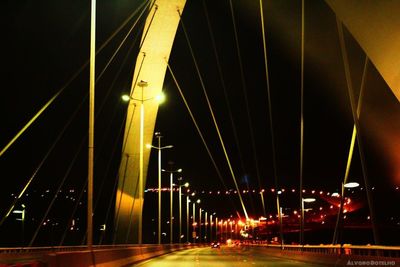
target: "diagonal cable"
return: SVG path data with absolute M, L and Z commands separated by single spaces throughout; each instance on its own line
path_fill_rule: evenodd
M 343 181 L 343 185 L 347 183 L 348 178 L 350 170 L 353 154 L 355 143 L 357 132 L 356 127 L 357 126 L 353 125 L 353 129 L 347 161 L 345 173 Z M 364 93 L 365 84 L 366 76 L 368 65 L 368 58 L 366 55 L 365 59 L 362 77 L 361 82 L 360 91 L 357 106 L 357 117 L 359 118 L 361 110 Z M 341 215 L 343 207 L 344 194 L 344 190 L 342 190 L 341 195 L 341 199 L 335 227 L 332 244 L 337 244 L 338 238 L 338 229 Z
M 206 99 L 209 110 L 212 116 L 213 122 L 217 132 L 227 163 L 233 180 L 236 188 L 238 190 L 238 194 L 246 219 L 248 219 L 248 215 L 238 186 L 237 181 L 237 180 L 233 171 L 227 151 L 219 129 L 219 127 L 214 114 L 204 83 L 201 75 L 200 70 L 195 57 L 190 41 L 179 10 L 178 9 L 178 13 L 180 17 L 180 21 L 186 40 L 191 53 L 192 58 L 195 65 L 199 80 L 200 80 L 201 86 Z
M 34 123 L 36 119 L 40 117 L 40 116 L 59 96 L 82 72 L 89 64 L 89 60 L 87 60 L 71 77 L 50 99 L 46 104 L 42 106 L 42 107 L 28 122 L 7 144 L 0 152 L 0 158 L 4 154 L 21 135 Z M 102 51 L 109 43 L 126 25 L 139 11 L 146 4 L 145 0 L 122 24 L 99 48 L 96 52 L 96 55 Z M 151 2 L 150 0 L 147 3 L 147 7 Z
M 241 166 L 241 170 L 243 174 L 247 173 L 244 163 L 242 155 L 243 155 L 240 145 L 238 136 L 237 129 L 232 113 L 232 111 L 228 96 L 226 85 L 223 74 L 222 68 L 218 54 L 214 35 L 205 0 L 203 0 L 203 7 L 206 19 L 214 54 L 215 58 L 222 89 L 223 89 L 224 98 L 227 108 L 231 125 L 236 146 L 238 152 L 238 156 Z M 250 194 L 250 202 L 253 214 L 255 210 L 252 196 Z M 248 180 L 246 183 L 247 189 L 250 190 Z
M 88 97 L 88 93 L 87 93 L 75 111 L 69 118 L 68 122 L 64 126 L 64 127 L 61 131 L 36 169 L 18 196 L 13 202 L 8 210 L 5 215 L 0 222 L 0 227 L 8 217 L 13 209 L 36 176 L 38 172 L 41 168 L 61 138 L 68 127 L 70 125 L 77 114 L 77 112 L 81 107 Z M 79 70 L 69 81 L 45 106 L 47 108 L 61 93 L 79 74 L 87 65 L 83 65 Z M 110 62 L 114 59 L 116 53 L 109 59 L 109 60 L 105 67 L 99 76 L 97 77 L 96 82 L 101 78 L 105 71 L 108 67 Z M 144 13 L 142 12 L 133 25 L 127 35 L 128 36 L 136 25 L 140 18 Z M 118 47 L 117 52 L 118 52 L 127 38 L 126 36 L 122 42 L 120 46 Z M 37 113 L 34 117 L 35 118 L 39 117 Z M 35 121 L 31 120 L 29 125 Z M 45 109 L 41 108 L 42 113 Z M 102 48 L 100 48 L 98 52 L 100 52 Z M 116 35 L 112 35 L 113 37 Z M 26 127 L 23 129 L 27 129 Z
M 274 182 L 276 190 L 275 195 L 276 193 L 277 213 L 278 214 L 281 219 L 280 205 L 280 199 L 278 193 L 280 189 L 278 182 L 277 168 L 276 159 L 276 148 L 275 143 L 273 123 L 271 95 L 268 63 L 266 38 L 266 34 L 264 21 L 263 2 L 264 1 L 260 0 L 260 10 L 261 20 L 263 45 L 264 59 L 265 71 L 267 90 L 268 108 L 270 128 L 271 141 L 272 153 L 273 168 Z M 283 239 L 283 234 L 280 230 L 281 242 Z M 265 211 L 265 207 L 263 202 L 264 213 Z M 280 228 L 282 225 L 281 220 L 280 221 Z
M 253 158 L 255 165 L 256 169 L 256 173 L 259 187 L 261 189 L 262 184 L 261 183 L 258 160 L 253 127 L 248 100 L 247 91 L 247 87 L 245 82 L 245 78 L 240 48 L 237 30 L 234 13 L 233 7 L 232 0 L 229 0 L 232 20 L 234 31 L 235 41 L 239 64 L 241 78 L 242 88 L 246 110 L 248 122 L 248 125 L 251 139 L 253 154 Z
M 220 171 L 214 159 L 208 146 L 202 133 L 192 112 L 184 95 L 178 82 L 177 81 L 175 76 L 172 70 L 167 61 L 166 60 L 167 67 L 174 81 L 177 88 L 186 107 L 190 116 L 199 135 L 214 167 L 221 182 L 226 191 L 227 190 L 228 190 Z M 232 205 L 235 210 L 237 210 L 233 202 L 231 202 Z
M 357 136 L 357 141 L 360 158 L 365 188 L 366 188 L 366 193 L 371 219 L 374 242 L 377 246 L 379 243 L 379 238 L 376 226 L 376 221 L 374 209 L 373 204 L 372 195 L 370 191 L 370 187 L 369 183 L 364 151 L 362 140 L 362 136 L 360 132 L 360 125 L 359 120 L 357 114 L 357 107 L 355 107 L 354 95 L 352 85 L 347 52 L 343 32 L 343 25 L 336 16 L 336 19 L 339 36 L 340 45 L 344 67 L 345 75 L 347 86 L 354 124 L 356 128 Z

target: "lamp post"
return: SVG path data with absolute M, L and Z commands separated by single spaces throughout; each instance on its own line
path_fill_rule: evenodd
M 179 186 L 179 243 L 181 243 L 182 237 L 182 188 L 183 186 L 187 188 L 188 186 L 189 188 L 189 183 L 187 182 L 184 184 Z
M 300 244 L 303 245 L 304 245 L 304 204 L 305 202 L 310 203 L 316 201 L 316 199 L 314 198 L 302 198 L 301 205 L 301 225 L 300 240 Z
M 360 185 L 356 182 L 349 182 L 347 183 L 342 183 L 341 186 L 341 192 L 339 209 L 335 227 L 333 240 L 332 244 L 336 244 L 338 243 L 339 235 L 339 226 L 341 232 L 343 225 L 343 212 L 345 188 L 355 188 L 359 186 Z
M 189 196 L 188 194 L 186 197 L 186 240 L 188 244 L 189 242 L 189 227 L 190 229 L 189 224 L 189 205 L 190 201 Z
M 201 228 L 202 218 L 202 208 L 199 208 L 199 234 L 200 240 L 199 238 L 199 243 L 202 243 L 202 232 Z
M 173 184 L 173 173 L 178 173 L 182 172 L 182 169 L 172 170 L 166 170 L 162 169 L 162 171 L 171 173 L 170 174 L 170 244 L 174 243 L 173 242 Z
M 193 212 L 192 220 L 193 224 L 192 223 L 193 227 L 193 234 L 192 232 L 193 239 L 193 243 L 197 243 L 195 242 L 196 240 L 196 218 L 195 216 L 196 212 L 195 214 L 196 207 L 195 205 L 196 203 L 199 204 L 201 203 L 201 200 L 199 199 L 195 202 L 193 202 L 192 212 Z
M 140 134 L 139 157 L 139 196 L 138 196 L 141 209 L 143 207 L 144 177 L 144 160 L 143 156 L 144 152 L 144 102 L 155 98 L 160 104 L 164 100 L 164 96 L 161 94 L 144 100 L 144 88 L 148 86 L 148 81 L 140 80 L 137 85 L 141 88 L 141 99 L 136 99 L 129 95 L 123 95 L 122 98 L 125 101 L 135 100 L 140 102 Z M 143 224 L 142 216 L 142 212 L 139 212 L 138 217 L 138 243 L 142 245 L 142 222 Z
M 206 210 L 205 215 L 205 233 L 204 237 L 205 243 L 207 243 L 207 239 L 208 231 L 207 232 L 208 228 L 208 213 Z
M 12 213 L 17 214 L 21 214 L 21 218 L 16 218 L 17 221 L 21 221 L 21 244 L 22 248 L 24 245 L 24 241 L 25 223 L 25 210 L 26 206 L 23 204 L 21 204 L 22 209 L 20 210 L 13 210 Z
M 209 219 L 210 223 L 210 241 L 213 242 L 212 240 L 213 240 L 212 230 L 213 220 L 213 215 L 215 215 L 215 213 L 211 214 L 210 215 L 210 221 Z
M 148 144 L 145 146 L 148 148 L 153 148 L 158 150 L 158 244 L 161 244 L 161 195 L 162 180 L 161 177 L 161 150 L 171 148 L 173 148 L 173 145 L 170 145 L 161 147 L 161 140 L 162 136 L 160 132 L 155 132 L 155 136 L 158 140 L 158 146 L 156 147 L 152 145 Z
M 216 217 L 215 220 L 215 231 L 216 241 L 218 241 L 218 217 Z

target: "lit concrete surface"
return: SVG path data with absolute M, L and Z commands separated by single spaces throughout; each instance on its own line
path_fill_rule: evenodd
M 312 266 L 310 267 L 325 266 L 286 259 L 264 255 L 260 253 L 260 249 L 248 247 L 233 247 L 221 246 L 221 249 L 212 249 L 209 247 L 192 249 L 188 250 L 180 251 L 155 258 L 133 265 L 131 266 L 144 267 L 188 267 L 192 266 L 197 267 L 240 266 L 238 267 L 253 266 Z

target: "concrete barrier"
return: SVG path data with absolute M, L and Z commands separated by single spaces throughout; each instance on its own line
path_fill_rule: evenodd
M 94 266 L 98 267 L 125 266 L 178 250 L 188 249 L 198 247 L 193 245 L 183 245 L 178 244 L 174 245 L 156 245 L 108 246 L 96 246 L 91 250 L 85 250 L 83 246 L 69 249 L 61 248 L 53 248 L 50 250 L 38 249 L 39 251 L 32 249 L 25 251 L 19 251 L 16 253 L 4 253 L 0 254 L 0 267 L 46 267 L 71 267 L 75 266 L 84 267 Z
M 400 258 L 396 257 L 378 256 L 373 256 L 348 253 L 341 253 L 340 245 L 336 246 L 295 246 L 291 245 L 285 246 L 283 250 L 280 246 L 274 245 L 252 244 L 244 244 L 258 250 L 259 253 L 271 256 L 300 261 L 307 263 L 319 264 L 327 266 L 350 266 L 354 265 L 369 266 L 396 266 L 400 265 Z M 351 251 L 355 248 L 350 248 L 347 248 Z M 357 246 L 358 250 L 361 246 Z M 308 249 L 314 249 L 312 250 L 306 250 Z

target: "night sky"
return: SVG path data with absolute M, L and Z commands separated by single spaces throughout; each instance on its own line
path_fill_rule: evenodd
M 245 89 L 243 89 L 229 1 L 200 1 L 188 0 L 182 18 L 185 25 L 240 188 L 260 189 L 274 187 L 267 95 L 259 6 L 258 1 L 232 0 L 243 68 Z M 4 147 L 19 130 L 72 76 L 89 58 L 90 1 L 24 1 L 5 1 L 1 4 L 4 21 L 2 67 L 0 146 Z M 344 174 L 353 125 L 334 13 L 323 1 L 306 1 L 305 14 L 304 132 L 304 187 L 332 191 L 338 190 Z M 10 194 L 19 192 L 32 175 L 63 129 L 68 125 L 27 191 L 47 189 L 54 190 L 67 172 L 64 188 L 80 188 L 85 184 L 87 163 L 86 140 L 88 103 L 86 98 L 89 72 L 87 66 L 42 115 L 0 159 L 2 216 L 10 202 Z M 276 148 L 278 183 L 283 187 L 298 188 L 299 180 L 300 134 L 300 87 L 301 1 L 280 1 L 264 1 L 264 7 L 275 141 Z M 119 165 L 122 138 L 121 134 L 126 106 L 120 99 L 121 94 L 129 90 L 139 44 L 133 41 L 142 33 L 143 20 L 141 20 L 115 59 L 96 85 L 95 186 L 97 194 L 104 178 L 105 185 L 100 196 L 99 206 L 106 206 L 110 198 Z M 371 185 L 387 189 L 400 185 L 400 104 L 371 62 L 366 75 L 365 95 L 360 120 L 368 174 Z M 194 190 L 225 190 L 193 124 L 168 70 L 163 87 L 168 100 L 160 107 L 155 129 L 163 134 L 162 144 L 175 146 L 163 152 L 163 167 L 168 168 L 168 161 L 173 161 L 175 168 L 183 168 L 183 179 L 189 182 Z M 234 187 L 181 26 L 179 26 L 170 59 L 170 64 L 210 148 L 228 189 Z M 97 0 L 97 47 L 101 45 L 142 2 L 125 0 L 109 1 Z M 345 38 L 348 51 L 354 92 L 358 97 L 365 55 L 349 32 L 345 29 Z M 134 17 L 98 56 L 96 70 L 99 75 L 135 19 Z M 209 15 L 226 91 L 225 97 L 207 25 L 203 2 Z M 150 159 L 147 187 L 155 187 L 157 182 L 157 154 L 153 152 Z M 349 178 L 363 184 L 359 156 L 356 148 Z M 71 162 L 76 155 L 76 163 L 70 167 Z

